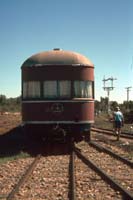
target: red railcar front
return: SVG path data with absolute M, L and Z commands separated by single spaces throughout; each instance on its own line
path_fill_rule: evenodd
M 26 60 L 22 66 L 22 118 L 24 126 L 27 131 L 27 134 L 30 133 L 33 135 L 42 135 L 43 137 L 47 137 L 52 134 L 53 130 L 55 130 L 57 126 L 63 129 L 68 137 L 82 138 L 82 136 L 89 137 L 90 135 L 90 127 L 94 120 L 94 67 L 92 63 L 85 57 L 80 54 L 72 52 L 59 50 L 54 50 L 52 51 L 44 52 L 35 55 Z

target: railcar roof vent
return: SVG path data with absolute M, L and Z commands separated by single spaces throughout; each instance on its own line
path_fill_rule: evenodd
M 55 48 L 52 50 L 56 51 L 60 51 L 62 49 L 58 48 Z

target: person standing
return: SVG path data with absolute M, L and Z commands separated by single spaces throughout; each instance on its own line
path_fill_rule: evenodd
M 121 132 L 121 128 L 124 124 L 124 118 L 122 112 L 121 112 L 119 107 L 116 107 L 114 114 L 114 123 L 115 133 L 117 136 L 117 140 L 119 140 Z

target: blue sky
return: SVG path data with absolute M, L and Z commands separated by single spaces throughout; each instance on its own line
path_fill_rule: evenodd
M 133 86 L 133 25 L 133 0 L 22 0 L 0 0 L 0 94 L 4 94 L 8 97 L 15 97 L 21 95 L 21 70 L 20 68 L 22 64 L 27 58 L 36 53 L 53 49 L 58 47 L 64 50 L 71 50 L 82 54 L 89 58 L 95 65 L 95 97 L 98 101 L 102 95 L 103 98 L 108 95 L 103 89 L 103 84 L 102 80 L 105 74 L 105 78 L 113 77 L 118 79 L 114 83 L 115 88 L 110 94 L 110 100 L 121 102 L 127 98 L 126 87 Z M 129 96 L 131 101 L 133 99 L 133 87 Z

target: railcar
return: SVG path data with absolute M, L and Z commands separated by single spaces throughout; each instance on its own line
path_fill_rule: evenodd
M 62 135 L 67 138 L 72 138 L 78 141 L 82 140 L 83 138 L 90 139 L 90 131 L 91 125 L 94 121 L 94 66 L 92 62 L 84 56 L 78 53 L 74 52 L 61 50 L 56 48 L 52 50 L 38 53 L 28 58 L 21 66 L 22 74 L 22 118 L 24 131 L 31 136 L 36 137 L 50 138 L 53 137 L 59 137 Z

